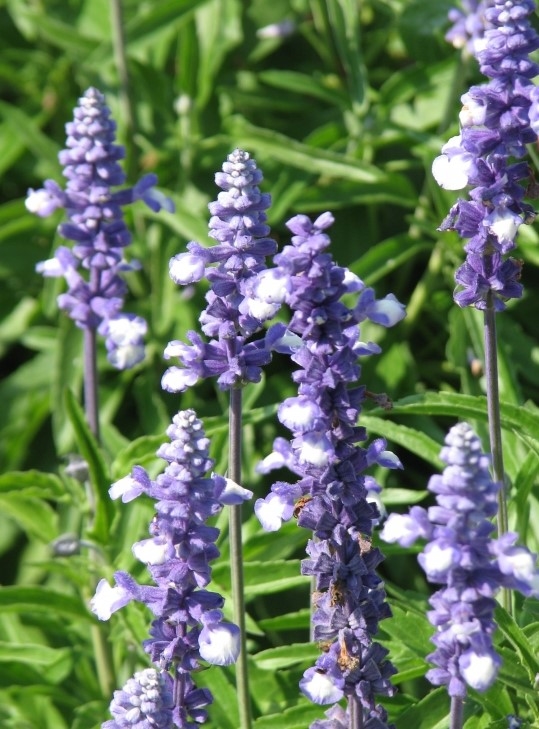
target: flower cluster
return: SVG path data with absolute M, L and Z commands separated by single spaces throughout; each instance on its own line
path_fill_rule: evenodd
M 278 418 L 293 433 L 293 440 L 276 439 L 273 452 L 259 465 L 262 472 L 285 465 L 301 478 L 297 483 L 276 482 L 268 496 L 255 502 L 256 513 L 265 530 L 274 530 L 295 514 L 299 525 L 314 532 L 306 550 L 310 557 L 302 562 L 302 573 L 316 577 L 313 620 L 315 637 L 324 651 L 314 666 L 306 671 L 299 687 L 311 701 L 321 704 L 337 703 L 343 696 L 360 704 L 364 719 L 384 721 L 385 711 L 376 705 L 375 695 L 390 695 L 394 691 L 389 680 L 395 669 L 386 659 L 386 650 L 372 640 L 380 620 L 390 614 L 376 569 L 383 557 L 368 539 L 379 511 L 368 499 L 368 490 L 376 491 L 374 480 L 364 472 L 374 464 L 400 469 L 400 461 L 386 449 L 382 438 L 363 449 L 356 444 L 366 439 L 365 429 L 356 425 L 366 390 L 357 383 L 360 373 L 357 356 L 380 352 L 378 345 L 359 341 L 359 323 L 368 319 L 389 327 L 404 317 L 403 308 L 392 294 L 377 302 L 372 291 L 347 269 L 337 266 L 325 250 L 331 241 L 325 231 L 334 220 L 328 212 L 312 223 L 308 217 L 300 215 L 287 222 L 293 234 L 292 243 L 274 258 L 277 267 L 262 274 L 257 296 L 283 300 L 293 312 L 287 332 L 278 324 L 267 333 L 268 346 L 281 347 L 283 339 L 295 343 L 292 358 L 300 367 L 292 376 L 298 384 L 298 396 L 287 398 L 279 407 Z M 317 728 L 339 726 L 345 719 L 332 716 L 315 724 Z M 347 293 L 359 294 L 355 308 L 348 308 L 340 299 Z
M 485 11 L 485 0 L 461 0 L 462 11 L 456 8 L 452 8 L 449 12 L 448 17 L 453 24 L 451 28 L 445 36 L 446 40 L 456 48 L 465 48 L 469 54 L 475 55 L 480 48 L 484 33 L 488 24 L 484 15 Z
M 64 192 L 53 180 L 47 180 L 41 190 L 29 190 L 26 202 L 27 209 L 45 218 L 59 208 L 65 210 L 69 222 L 60 225 L 58 231 L 63 238 L 74 242 L 73 248 L 59 246 L 53 258 L 38 264 L 37 271 L 48 277 L 65 277 L 69 290 L 58 297 L 58 304 L 82 329 L 96 330 L 105 338 L 109 361 L 119 369 L 132 367 L 144 358 L 143 336 L 146 332 L 146 322 L 140 317 L 121 313 L 127 288 L 120 274 L 140 267 L 136 262 L 126 263 L 123 258 L 124 249 L 130 242 L 130 235 L 123 218 L 123 206 L 141 198 L 152 210 L 172 209 L 170 201 L 157 193 L 153 188 L 157 180 L 154 174 L 145 175 L 133 188 L 112 189 L 125 183 L 125 175 L 119 163 L 125 153 L 123 148 L 115 143 L 115 125 L 102 93 L 90 87 L 79 100 L 79 106 L 74 109 L 74 120 L 66 125 L 67 148 L 58 154 L 68 184 Z
M 539 46 L 539 36 L 530 24 L 529 16 L 534 10 L 533 0 L 487 0 L 482 8 L 486 25 L 482 41 L 474 46 L 482 73 L 492 80 L 487 84 L 473 87 L 462 97 L 463 107 L 460 115 L 461 131 L 444 145 L 441 155 L 434 160 L 432 171 L 437 183 L 445 189 L 458 190 L 470 184 L 470 200 L 459 199 L 441 225 L 441 230 L 455 230 L 466 240 L 467 261 L 458 269 L 455 278 L 461 288 L 455 295 L 455 301 L 461 306 L 472 305 L 480 309 L 486 309 L 488 297 L 492 297 L 495 310 L 504 310 L 506 300 L 521 297 L 520 261 L 505 256 L 515 248 L 515 241 L 520 224 L 532 222 L 535 214 L 531 206 L 524 201 L 526 190 L 522 183 L 532 176 L 529 165 L 519 160 L 526 155 L 526 145 L 536 141 L 539 115 L 539 95 L 531 79 L 539 73 L 539 65 L 529 57 Z
M 150 668 L 136 673 L 130 678 L 122 689 L 114 692 L 114 696 L 110 706 L 110 712 L 114 718 L 102 724 L 102 729 L 129 729 L 135 726 L 142 727 L 152 727 L 152 729 L 172 729 L 172 711 L 174 703 L 172 689 L 172 683 L 169 674 Z
M 156 617 L 152 624 L 151 637 L 143 646 L 161 671 L 172 671 L 175 702 L 172 708 L 165 696 L 161 696 L 161 709 L 171 712 L 170 725 L 186 729 L 192 729 L 207 720 L 205 708 L 212 700 L 209 690 L 196 688 L 191 677 L 204 661 L 217 665 L 229 665 L 237 659 L 239 648 L 239 631 L 237 627 L 224 621 L 221 609 L 224 601 L 220 595 L 205 589 L 211 579 L 210 562 L 220 555 L 215 543 L 220 530 L 205 524 L 206 520 L 217 513 L 224 504 L 237 503 L 237 489 L 220 476 L 205 477 L 213 463 L 208 455 L 209 444 L 200 421 L 192 410 L 178 412 L 167 432 L 172 442 L 160 447 L 156 453 L 168 463 L 164 471 L 154 482 L 142 467 L 135 465 L 131 474 L 112 485 L 109 495 L 127 502 L 144 493 L 156 501 L 155 508 L 156 513 L 150 525 L 150 538 L 133 544 L 134 556 L 147 565 L 156 586 L 141 586 L 126 572 L 116 572 L 114 588 L 105 579 L 99 583 L 92 604 L 92 610 L 101 619 L 108 619 L 111 614 L 134 599 L 147 605 Z M 117 719 L 105 725 L 108 729 L 131 726 Z M 112 705 L 123 706 L 125 702 L 123 693 Z M 168 691 L 168 679 L 160 685 Z
M 189 243 L 186 252 L 177 255 L 170 261 L 170 276 L 176 283 L 184 285 L 198 281 L 206 277 L 211 285 L 206 297 L 207 306 L 200 317 L 202 332 L 211 339 L 207 343 L 194 330 L 188 333 L 189 345 L 179 341 L 172 341 L 165 350 L 165 358 L 178 357 L 182 367 L 172 366 L 165 373 L 162 380 L 163 389 L 172 392 L 181 392 L 196 383 L 199 378 L 216 376 L 219 387 L 225 391 L 260 379 L 262 366 L 269 362 L 270 354 L 264 347 L 264 340 L 246 341 L 262 327 L 264 322 L 275 315 L 279 305 L 267 302 L 263 305 L 253 294 L 251 287 L 256 275 L 264 270 L 266 257 L 274 254 L 277 248 L 275 241 L 267 237 L 269 233 L 265 212 L 272 201 L 269 194 L 261 193 L 258 186 L 263 175 L 247 152 L 237 149 L 229 155 L 220 172 L 216 174 L 216 183 L 221 189 L 217 201 L 210 204 L 209 235 L 218 242 L 207 249 L 194 242 Z
M 430 582 L 446 585 L 430 598 L 429 620 L 438 629 L 433 638 L 436 649 L 428 658 L 436 667 L 426 674 L 433 685 L 447 685 L 450 696 L 464 698 L 467 685 L 482 692 L 492 685 L 499 669 L 500 659 L 493 646 L 495 596 L 501 587 L 518 590 L 526 596 L 539 594 L 539 573 L 535 567 L 536 558 L 525 547 L 515 546 L 518 536 L 509 532 L 495 540 L 491 535 L 494 527 L 490 520 L 497 512 L 498 495 L 501 485 L 493 481 L 489 472 L 490 458 L 482 452 L 480 440 L 467 423 L 460 423 L 449 431 L 440 457 L 447 465 L 442 475 L 434 475 L 427 486 L 436 497 L 437 505 L 426 510 L 416 506 L 406 515 L 390 514 L 380 535 L 383 540 L 408 546 L 421 537 L 428 541 L 418 559 Z

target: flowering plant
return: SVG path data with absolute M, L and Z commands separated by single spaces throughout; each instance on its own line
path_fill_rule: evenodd
M 2 46 L 0 253 L 1 460 L 0 725 L 10 729 L 98 729 L 215 726 L 225 729 L 441 729 L 533 729 L 539 725 L 537 589 L 539 436 L 536 309 L 537 247 L 535 212 L 537 152 L 537 8 L 531 0 L 463 0 L 452 3 L 292 0 L 246 3 L 199 0 L 146 3 L 110 0 L 110 16 L 96 3 L 8 3 L 0 9 Z

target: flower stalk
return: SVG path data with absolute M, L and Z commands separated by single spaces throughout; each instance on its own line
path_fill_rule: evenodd
M 109 362 L 118 369 L 132 368 L 144 358 L 143 336 L 146 332 L 146 323 L 141 317 L 121 313 L 127 290 L 122 274 L 139 268 L 138 262 L 126 263 L 123 252 L 132 239 L 124 221 L 123 207 L 140 199 L 156 212 L 163 207 L 172 211 L 172 203 L 154 190 L 156 175 L 146 175 L 132 188 L 115 189 L 125 183 L 125 175 L 119 163 L 125 154 L 124 148 L 116 144 L 115 125 L 103 95 L 96 88 L 89 88 L 79 100 L 72 121 L 66 124 L 67 142 L 59 157 L 67 183 L 65 191 L 53 180 L 46 180 L 42 189 L 28 191 L 26 209 L 45 218 L 58 209 L 65 209 L 67 221 L 59 225 L 58 232 L 64 238 L 73 242 L 72 249 L 61 245 L 51 259 L 39 263 L 36 268 L 44 277 L 64 277 L 69 290 L 58 297 L 58 304 L 84 333 L 85 411 L 92 433 L 99 439 L 96 334 L 104 336 Z
M 481 72 L 490 79 L 487 84 L 472 87 L 462 97 L 463 106 L 460 115 L 461 132 L 447 142 L 433 164 L 433 174 L 440 187 L 456 191 L 471 186 L 468 200 L 459 199 L 443 222 L 440 230 L 456 230 L 465 241 L 466 259 L 454 275 L 459 288 L 453 297 L 459 306 L 472 306 L 484 311 L 484 336 L 487 407 L 494 479 L 504 486 L 499 489 L 498 532 L 501 537 L 508 532 L 507 497 L 504 472 L 497 357 L 496 314 L 504 310 L 508 300 L 521 297 L 523 289 L 520 280 L 522 262 L 508 255 L 514 250 L 520 225 L 534 221 L 535 211 L 525 200 L 528 180 L 534 177 L 527 161 L 521 161 L 527 154 L 527 145 L 536 142 L 539 116 L 539 92 L 532 80 L 539 72 L 539 66 L 530 55 L 539 48 L 539 36 L 529 20 L 535 8 L 533 0 L 470 0 L 464 3 L 465 14 L 455 10 L 450 17 L 456 23 L 446 37 L 458 47 L 465 46 L 478 60 Z M 503 589 L 503 605 L 512 613 L 511 596 Z
M 133 544 L 134 556 L 147 565 L 156 587 L 139 585 L 127 572 L 115 572 L 115 585 L 111 587 L 105 579 L 100 582 L 91 604 L 93 612 L 102 620 L 110 619 L 111 614 L 134 600 L 144 603 L 155 616 L 150 631 L 151 638 L 145 641 L 144 647 L 162 678 L 159 690 L 161 710 L 166 711 L 162 726 L 189 729 L 208 720 L 206 708 L 213 699 L 210 691 L 196 688 L 193 677 L 206 663 L 225 666 L 236 662 L 240 647 L 240 632 L 238 627 L 223 620 L 222 608 L 225 600 L 219 594 L 206 589 L 211 579 L 210 563 L 220 555 L 216 546 L 219 530 L 206 524 L 207 520 L 216 515 L 229 500 L 226 479 L 217 475 L 205 476 L 214 464 L 209 457 L 209 441 L 205 436 L 202 423 L 192 410 L 178 412 L 167 431 L 171 442 L 162 445 L 156 453 L 167 462 L 166 470 L 153 481 L 143 467 L 135 466 L 131 474 L 112 485 L 109 495 L 127 502 L 145 494 L 154 500 L 156 513 L 149 527 L 150 538 Z M 124 711 L 125 697 L 121 694 L 113 699 L 110 711 L 116 719 L 104 725 L 107 729 L 119 729 L 125 726 L 119 719 Z M 136 727 L 138 718 L 134 714 L 132 724 Z M 150 722 L 141 726 L 154 726 Z
M 242 522 L 242 503 L 229 506 L 229 528 L 231 581 L 234 615 L 234 619 L 240 630 L 240 649 L 236 665 L 239 719 L 241 729 L 251 729 L 251 699 L 249 691 L 249 680 L 246 641 L 245 599 L 243 567 Z M 239 484 L 242 480 L 241 466 L 242 418 L 242 388 L 232 388 L 230 392 L 229 419 L 229 445 L 228 476 L 231 481 Z
M 407 514 L 390 514 L 380 535 L 385 542 L 396 542 L 407 548 L 421 537 L 427 543 L 418 558 L 429 582 L 445 585 L 433 594 L 429 601 L 433 609 L 427 615 L 436 630 L 432 640 L 437 649 L 426 658 L 436 667 L 427 672 L 426 677 L 432 684 L 446 686 L 452 700 L 451 728 L 460 729 L 462 725 L 462 703 L 469 687 L 483 693 L 494 684 L 502 661 L 494 648 L 496 594 L 502 589 L 518 591 L 526 596 L 539 596 L 539 571 L 536 565 L 536 556 L 525 547 L 517 545 L 518 535 L 508 531 L 494 539 L 491 535 L 495 528 L 491 521 L 498 511 L 499 495 L 504 483 L 493 479 L 490 473 L 491 458 L 483 452 L 479 439 L 467 423 L 460 423 L 450 429 L 439 457 L 447 464 L 443 473 L 431 477 L 427 489 L 436 496 L 436 505 L 426 509 L 416 506 Z
M 276 313 L 280 304 L 262 302 L 253 287 L 266 268 L 265 259 L 276 252 L 276 243 L 270 237 L 265 212 L 271 201 L 270 196 L 258 189 L 263 175 L 247 152 L 238 149 L 231 153 L 216 176 L 216 183 L 222 189 L 216 201 L 210 204 L 209 235 L 217 241 L 216 245 L 206 249 L 195 242 L 188 243 L 187 251 L 176 256 L 170 261 L 170 276 L 177 284 L 188 285 L 206 278 L 210 283 L 210 289 L 206 295 L 207 306 L 198 319 L 207 342 L 195 331 L 188 332 L 189 345 L 179 341 L 172 341 L 165 350 L 165 358 L 178 357 L 181 366 L 172 366 L 164 373 L 162 387 L 171 392 L 181 392 L 192 386 L 200 379 L 216 376 L 219 388 L 229 392 L 229 454 L 228 475 L 231 482 L 241 485 L 242 389 L 246 383 L 260 381 L 263 366 L 269 363 L 272 355 L 263 338 L 252 339 Z M 241 729 L 251 729 L 251 712 L 246 649 L 242 537 L 241 496 L 231 507 L 229 521 L 232 595 L 236 620 L 241 629 L 242 648 L 237 667 L 237 690 Z
M 277 267 L 262 274 L 257 294 L 270 303 L 278 298 L 289 306 L 293 316 L 287 328 L 278 323 L 267 332 L 268 346 L 290 354 L 299 368 L 292 376 L 298 384 L 298 396 L 287 398 L 278 408 L 279 421 L 293 433 L 290 441 L 277 437 L 272 452 L 257 469 L 262 472 L 285 466 L 300 478 L 296 483 L 275 482 L 266 498 L 257 500 L 254 509 L 264 529 L 275 532 L 283 521 L 295 516 L 300 526 L 313 532 L 300 570 L 315 579 L 313 625 L 313 636 L 323 653 L 300 681 L 300 691 L 316 705 L 336 704 L 344 698 L 348 701 L 348 712 L 335 721 L 329 711 L 328 719 L 315 722 L 312 729 L 329 729 L 342 724 L 347 729 L 386 727 L 386 712 L 376 702 L 376 695 L 389 696 L 394 690 L 389 677 L 396 671 L 386 656 L 387 651 L 374 640 L 379 621 L 391 615 L 376 568 L 384 557 L 372 545 L 370 536 L 380 513 L 370 495 L 381 489 L 365 471 L 374 463 L 390 468 L 403 467 L 380 438 L 364 449 L 356 444 L 367 439 L 365 429 L 356 424 L 367 391 L 358 382 L 360 371 L 358 356 L 379 353 L 378 345 L 360 342 L 359 323 L 367 319 L 389 328 L 404 317 L 403 308 L 392 294 L 377 302 L 374 292 L 348 270 L 336 265 L 326 250 L 331 240 L 326 232 L 334 218 L 326 212 L 314 222 L 300 214 L 286 223 L 293 234 L 292 243 L 274 258 Z M 357 294 L 358 302 L 352 309 L 341 302 L 343 294 Z

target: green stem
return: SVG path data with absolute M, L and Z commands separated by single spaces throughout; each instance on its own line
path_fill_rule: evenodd
M 100 436 L 98 409 L 98 403 L 96 351 L 96 330 L 88 328 L 84 330 L 84 341 L 83 345 L 84 355 L 84 399 L 85 411 L 88 424 L 97 441 L 99 442 Z
M 85 329 L 83 342 L 84 362 L 84 395 L 85 411 L 88 424 L 97 441 L 100 442 L 99 412 L 97 376 L 96 329 Z M 110 697 L 115 687 L 113 674 L 111 670 L 112 661 L 111 650 L 104 634 L 103 629 L 100 625 L 93 624 L 91 628 L 91 637 L 98 680 L 100 688 L 104 697 Z M 95 495 L 90 484 L 87 489 L 90 507 L 91 519 L 95 513 Z M 92 551 L 89 558 L 91 562 L 95 561 L 95 556 Z
M 418 320 L 424 307 L 428 302 L 439 280 L 440 272 L 442 268 L 443 257 L 441 244 L 436 244 L 430 257 L 425 274 L 416 286 L 406 307 L 406 317 L 402 323 L 406 330 L 410 330 Z
M 91 629 L 91 634 L 94 658 L 96 666 L 97 675 L 102 695 L 106 700 L 110 699 L 115 688 L 116 688 L 114 675 L 111 669 L 112 662 L 110 646 L 103 632 L 101 625 L 92 624 Z
M 230 507 L 229 516 L 229 528 L 232 596 L 234 608 L 234 619 L 240 630 L 241 640 L 241 648 L 236 667 L 236 688 L 238 695 L 238 703 L 240 722 L 240 729 L 251 729 L 251 706 L 249 689 L 246 641 L 243 565 L 242 542 L 242 509 L 240 505 Z M 242 425 L 242 393 L 241 388 L 230 390 L 229 425 L 229 447 L 228 478 L 241 485 L 241 447 Z
M 126 169 L 127 179 L 132 181 L 135 170 L 134 139 L 136 126 L 135 121 L 135 113 L 130 91 L 130 87 L 124 29 L 122 4 L 121 0 L 110 0 L 110 5 L 112 29 L 112 39 L 114 51 L 115 64 L 118 72 L 120 104 L 122 109 L 122 115 L 125 125 Z
M 403 323 L 407 330 L 413 328 L 438 281 L 443 263 L 442 246 L 438 243 L 433 249 L 425 274 L 415 288 L 407 306 L 407 316 Z M 464 65 L 461 56 L 453 74 L 447 97 L 443 115 L 437 130 L 439 134 L 444 133 L 453 121 L 456 101 L 462 92 L 463 84 Z M 420 223 L 426 219 L 426 212 L 429 208 L 430 203 L 428 193 L 431 183 L 427 175 L 422 187 L 409 229 L 409 237 L 415 239 L 420 239 L 423 234 Z
M 503 457 L 498 373 L 497 350 L 496 317 L 492 293 L 490 290 L 487 297 L 487 306 L 484 313 L 485 374 L 486 378 L 488 423 L 491 455 L 494 479 L 502 485 L 498 495 L 498 537 L 508 532 L 508 523 L 505 476 Z M 511 597 L 509 590 L 505 589 L 502 592 L 502 605 L 512 615 Z

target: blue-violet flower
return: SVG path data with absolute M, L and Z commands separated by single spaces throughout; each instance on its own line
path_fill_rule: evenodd
M 462 10 L 453 7 L 448 14 L 448 18 L 453 24 L 445 36 L 446 40 L 456 48 L 463 48 L 469 55 L 475 55 L 480 48 L 486 27 L 489 27 L 485 17 L 485 0 L 461 0 L 461 4 Z
M 79 100 L 79 104 L 74 110 L 74 120 L 66 124 L 67 148 L 58 155 L 68 182 L 65 191 L 53 180 L 46 180 L 42 189 L 27 191 L 26 208 L 41 217 L 47 217 L 60 207 L 65 210 L 68 222 L 60 224 L 58 231 L 62 237 L 74 242 L 73 248 L 59 247 L 53 258 L 37 264 L 37 271 L 48 277 L 65 277 L 69 290 L 58 297 L 58 305 L 83 329 L 96 330 L 105 338 L 109 361 L 119 369 L 130 368 L 143 359 L 146 324 L 140 317 L 121 313 L 127 288 L 120 273 L 140 268 L 137 262 L 126 263 L 123 258 L 124 250 L 132 239 L 123 219 L 123 206 L 141 199 L 155 212 L 163 208 L 172 210 L 172 202 L 153 189 L 157 179 L 153 174 L 145 175 L 133 188 L 113 189 L 125 183 L 125 175 L 119 163 L 125 154 L 124 147 L 115 144 L 115 124 L 102 94 L 96 88 L 89 88 Z
M 368 491 L 377 492 L 377 484 L 365 472 L 372 464 L 401 469 L 400 461 L 387 449 L 384 439 L 377 439 L 366 448 L 356 445 L 367 438 L 365 429 L 356 425 L 366 393 L 365 387 L 357 384 L 360 374 L 358 356 L 380 352 L 377 344 L 360 342 L 359 323 L 367 319 L 390 327 L 404 317 L 403 306 L 391 295 L 377 301 L 372 290 L 348 270 L 335 264 L 326 249 L 331 241 L 325 230 L 334 222 L 331 213 L 324 213 L 314 222 L 300 214 L 286 223 L 293 234 L 292 243 L 275 256 L 276 268 L 262 274 L 274 281 L 274 286 L 253 286 L 261 297 L 264 291 L 280 292 L 281 299 L 293 310 L 289 328 L 277 323 L 267 333 L 268 346 L 278 347 L 283 338 L 289 340 L 293 361 L 301 367 L 292 374 L 298 385 L 298 395 L 286 399 L 279 407 L 278 418 L 292 433 L 292 440 L 276 439 L 273 452 L 258 467 L 263 472 L 285 465 L 301 478 L 297 483 L 276 482 L 267 497 L 256 502 L 255 511 L 264 528 L 272 531 L 295 514 L 299 525 L 314 532 L 307 546 L 308 559 L 302 562 L 302 573 L 316 577 L 313 620 L 315 637 L 324 651 L 314 666 L 306 671 L 299 687 L 308 698 L 318 704 L 336 703 L 344 697 L 359 703 L 365 724 L 381 715 L 374 696 L 393 694 L 390 678 L 395 669 L 386 658 L 386 650 L 373 641 L 380 620 L 391 615 L 376 568 L 383 558 L 379 550 L 371 546 L 370 534 L 379 514 L 376 505 L 368 500 Z M 330 718 L 312 726 L 340 726 L 336 708 Z M 353 309 L 341 302 L 343 294 L 359 295 Z
M 535 216 L 533 208 L 524 201 L 527 187 L 521 183 L 533 179 L 529 165 L 520 159 L 527 155 L 526 145 L 536 141 L 539 124 L 539 93 L 531 79 L 539 74 L 539 66 L 529 55 L 539 47 L 539 36 L 531 25 L 529 17 L 534 11 L 534 0 L 484 0 L 483 9 L 486 24 L 482 41 L 474 46 L 482 73 L 491 79 L 487 84 L 473 87 L 461 97 L 463 107 L 460 116 L 460 134 L 447 142 L 442 149 L 442 155 L 434 160 L 432 170 L 437 183 L 445 189 L 458 190 L 470 184 L 469 200 L 459 199 L 441 225 L 440 230 L 456 230 L 466 242 L 467 259 L 456 273 L 455 279 L 460 288 L 454 296 L 459 305 L 485 309 L 490 296 L 496 311 L 504 310 L 507 299 L 518 298 L 523 294 L 520 280 L 521 262 L 505 255 L 513 250 L 520 225 L 531 222 Z
M 433 610 L 428 613 L 429 620 L 437 628 L 432 640 L 437 649 L 426 658 L 437 667 L 427 672 L 427 679 L 435 685 L 447 685 L 450 696 L 464 698 L 467 685 L 479 691 L 487 690 L 495 680 L 501 661 L 493 646 L 495 596 L 501 587 L 518 590 L 526 596 L 539 594 L 539 573 L 536 567 L 536 557 L 524 547 L 515 546 L 519 535 L 509 532 L 496 540 L 491 535 L 495 527 L 490 520 L 497 513 L 500 484 L 493 481 L 489 472 L 490 458 L 482 452 L 480 440 L 467 423 L 459 423 L 449 431 L 440 455 L 447 466 L 441 475 L 432 476 L 427 487 L 436 497 L 437 505 L 426 510 L 418 506 L 413 507 L 408 514 L 390 514 L 380 535 L 383 540 L 409 546 L 418 538 L 427 539 L 427 544 L 418 559 L 429 581 L 445 585 L 429 599 Z
M 172 729 L 172 711 L 174 703 L 170 676 L 165 672 L 159 672 L 152 668 L 148 668 L 136 673 L 128 680 L 123 688 L 114 692 L 114 696 L 109 708 L 111 714 L 114 718 L 103 723 L 101 729 Z
M 162 388 L 171 392 L 180 392 L 195 384 L 198 379 L 216 376 L 219 388 L 226 390 L 260 380 L 262 367 L 270 361 L 270 353 L 264 346 L 264 339 L 248 341 L 279 308 L 280 302 L 263 301 L 255 296 L 251 288 L 258 274 L 264 270 L 266 257 L 274 254 L 277 248 L 275 241 L 268 237 L 269 229 L 265 212 L 271 201 L 270 195 L 259 190 L 262 174 L 247 152 L 237 149 L 228 156 L 215 180 L 221 190 L 216 201 L 210 204 L 209 235 L 217 241 L 216 245 L 206 248 L 195 242 L 189 242 L 186 252 L 176 255 L 170 262 L 170 274 L 173 281 L 184 286 L 206 277 L 210 283 L 210 289 L 206 295 L 207 306 L 199 318 L 203 333 L 209 338 L 207 342 L 195 331 L 188 332 L 189 345 L 179 341 L 172 341 L 165 350 L 165 358 L 178 357 L 182 367 L 172 366 L 165 373 L 162 380 Z
M 206 520 L 217 513 L 228 500 L 226 479 L 220 476 L 204 476 L 214 463 L 209 457 L 209 441 L 205 436 L 202 424 L 192 409 L 178 412 L 167 431 L 171 442 L 160 447 L 156 453 L 168 463 L 164 472 L 153 481 L 143 467 L 135 466 L 130 475 L 113 484 L 110 490 L 111 497 L 128 502 L 144 493 L 156 501 L 154 517 L 150 525 L 150 538 L 133 544 L 134 557 L 147 564 L 156 587 L 139 585 L 127 572 L 115 572 L 115 586 L 102 579 L 91 604 L 93 612 L 101 619 L 108 619 L 112 613 L 134 600 L 144 603 L 155 615 L 150 632 L 152 637 L 144 642 L 144 648 L 160 671 L 171 672 L 175 704 L 172 709 L 172 725 L 184 729 L 192 729 L 207 720 L 205 708 L 213 699 L 208 689 L 196 689 L 191 675 L 205 661 L 217 665 L 228 665 L 236 661 L 239 651 L 239 632 L 238 627 L 223 620 L 222 608 L 224 601 L 220 595 L 205 589 L 211 579 L 210 562 L 220 554 L 215 544 L 219 529 L 205 525 Z M 109 729 L 118 729 L 125 724 L 104 725 Z M 168 677 L 162 686 L 169 692 Z M 162 695 L 162 704 L 168 706 L 168 699 Z

